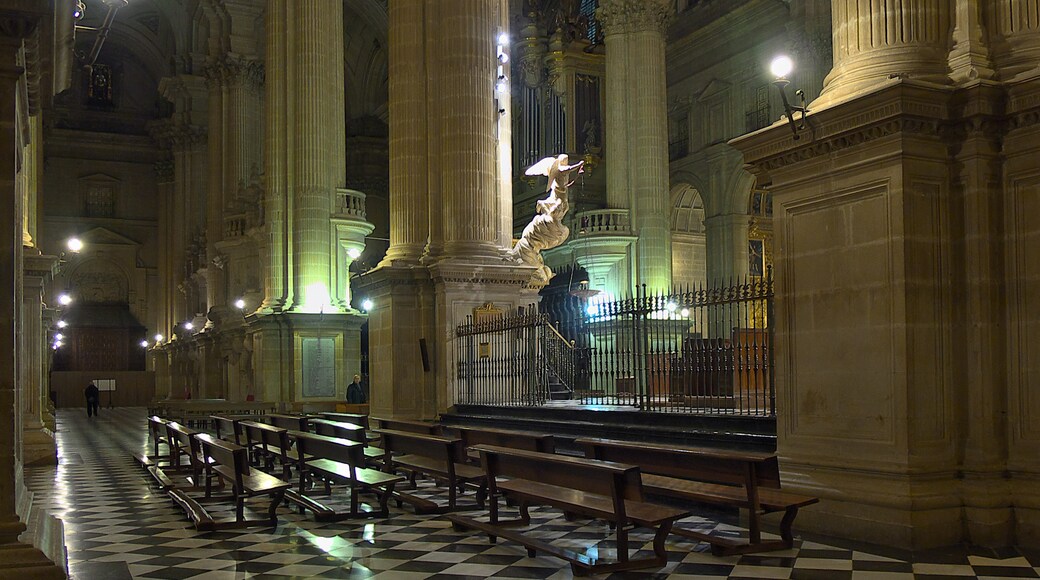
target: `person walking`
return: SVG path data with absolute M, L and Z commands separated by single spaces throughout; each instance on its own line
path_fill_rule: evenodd
M 88 417 L 96 416 L 99 412 L 99 405 L 100 393 L 98 388 L 95 384 L 91 383 L 86 387 L 84 394 L 85 393 Z
M 360 375 L 354 374 L 353 381 L 348 387 L 346 393 L 347 404 L 363 404 L 367 401 L 361 383 L 361 379 Z

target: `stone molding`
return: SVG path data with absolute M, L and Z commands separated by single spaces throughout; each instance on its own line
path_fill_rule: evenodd
M 597 19 L 602 26 L 606 35 L 620 34 L 647 31 L 652 31 L 664 34 L 674 14 L 674 2 L 667 0 L 603 0 L 596 12 Z

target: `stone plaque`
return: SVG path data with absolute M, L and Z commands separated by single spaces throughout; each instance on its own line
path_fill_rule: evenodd
M 302 394 L 304 398 L 334 398 L 336 394 L 335 349 L 335 338 L 330 337 L 326 338 L 301 338 L 302 354 Z

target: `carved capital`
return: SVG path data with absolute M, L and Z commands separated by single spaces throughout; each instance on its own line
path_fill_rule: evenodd
M 210 87 L 219 86 L 232 86 L 239 84 L 258 90 L 264 86 L 265 72 L 263 61 L 247 57 L 227 55 L 213 61 L 205 68 L 205 76 Z
M 602 26 L 606 35 L 629 33 L 644 31 L 654 31 L 664 34 L 671 19 L 674 14 L 674 3 L 670 0 L 603 0 L 597 10 L 597 19 Z

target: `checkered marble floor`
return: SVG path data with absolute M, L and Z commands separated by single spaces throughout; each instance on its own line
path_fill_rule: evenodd
M 145 409 L 103 409 L 99 417 L 89 420 L 81 409 L 59 410 L 58 419 L 59 466 L 29 470 L 26 477 L 38 500 L 65 522 L 70 572 L 75 580 L 142 578 L 217 580 L 248 578 L 385 578 L 389 579 L 522 578 L 570 578 L 568 563 L 549 557 L 528 558 L 523 548 L 506 540 L 490 545 L 486 537 L 469 531 L 456 532 L 442 516 L 413 514 L 410 510 L 393 508 L 390 518 L 320 524 L 288 507 L 279 508 L 279 527 L 198 533 L 177 506 L 152 486 L 150 478 L 131 458 L 148 447 Z M 955 579 L 966 578 L 1040 578 L 1040 554 L 951 550 L 911 554 L 884 548 L 850 545 L 836 540 L 823 542 L 799 540 L 793 550 L 723 558 L 712 556 L 707 547 L 672 535 L 668 540 L 669 563 L 661 569 L 614 574 L 609 578 L 775 578 L 843 580 Z M 611 531 L 601 523 L 583 520 L 569 522 L 553 510 L 532 510 L 533 527 L 529 533 L 594 556 L 613 560 L 615 554 Z M 713 513 L 710 518 L 690 517 L 679 524 L 724 536 L 744 533 L 729 517 Z M 650 552 L 650 534 L 632 532 L 632 544 Z M 433 499 L 438 494 L 422 482 L 417 494 Z

